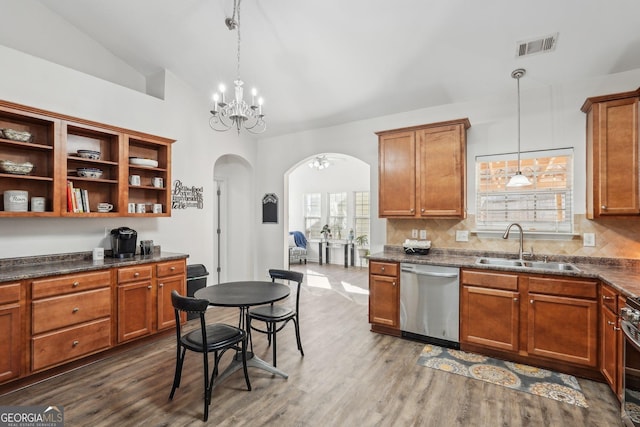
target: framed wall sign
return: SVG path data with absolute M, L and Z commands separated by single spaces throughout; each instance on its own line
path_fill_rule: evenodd
M 262 202 L 262 213 L 263 223 L 278 223 L 278 197 L 273 193 L 268 193 L 263 196 Z

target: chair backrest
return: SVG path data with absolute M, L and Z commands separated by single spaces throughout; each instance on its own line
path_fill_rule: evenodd
M 300 311 L 299 310 L 299 300 L 301 285 L 303 281 L 304 274 L 299 272 L 289 270 L 271 269 L 270 268 L 269 273 L 273 283 L 277 279 L 281 280 L 285 280 L 297 282 L 296 293 L 296 312 Z
M 180 295 L 176 290 L 172 290 L 171 295 L 172 304 L 174 308 L 176 323 L 177 340 L 180 341 L 181 333 L 181 325 L 180 312 L 195 313 L 200 314 L 201 331 L 205 331 L 206 327 L 205 323 L 204 314 L 206 311 L 210 301 L 203 299 L 198 299 Z M 206 343 L 206 335 L 204 338 Z

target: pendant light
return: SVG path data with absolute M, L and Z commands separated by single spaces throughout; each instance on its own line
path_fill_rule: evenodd
M 521 117 L 520 108 L 520 78 L 524 76 L 527 70 L 523 69 L 516 69 L 511 73 L 511 77 L 517 79 L 517 93 L 518 107 L 517 114 L 518 122 L 517 120 L 518 138 L 518 150 L 517 154 L 518 158 L 517 167 L 517 172 L 510 179 L 506 185 L 508 187 L 520 187 L 527 186 L 532 184 L 527 177 L 523 175 L 521 171 L 520 146 L 520 115 Z

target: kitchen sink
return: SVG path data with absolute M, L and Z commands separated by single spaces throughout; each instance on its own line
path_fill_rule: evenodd
M 516 267 L 526 269 L 531 269 L 551 271 L 580 271 L 577 267 L 572 264 L 568 263 L 555 262 L 533 261 L 499 258 L 491 258 L 481 257 L 476 260 L 476 264 L 483 265 L 487 265 L 507 267 Z

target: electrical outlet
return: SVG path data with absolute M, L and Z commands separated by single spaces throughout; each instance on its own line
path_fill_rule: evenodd
M 468 242 L 469 238 L 469 234 L 468 230 L 457 230 L 456 233 L 456 241 L 459 242 Z
M 418 237 L 418 230 L 416 229 L 412 229 L 411 236 L 412 239 L 417 239 Z
M 584 233 L 583 236 L 583 246 L 588 247 L 594 247 L 595 245 L 595 233 Z
M 420 230 L 419 233 L 419 238 L 423 240 L 426 239 L 427 239 L 427 230 Z

